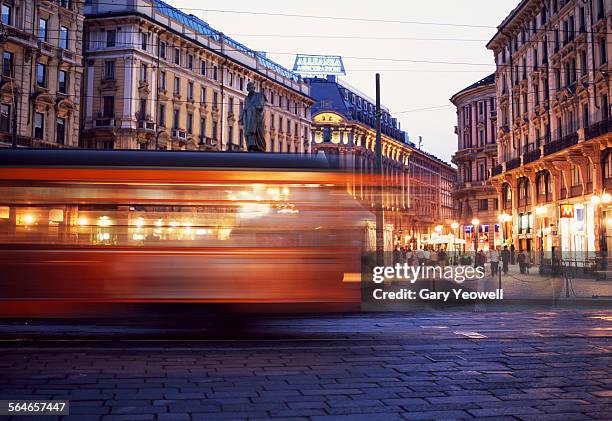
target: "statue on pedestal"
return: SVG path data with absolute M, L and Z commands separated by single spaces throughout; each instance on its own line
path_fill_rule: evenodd
M 249 82 L 247 85 L 248 96 L 246 97 L 244 105 L 239 121 L 243 128 L 247 144 L 247 150 L 254 152 L 266 152 L 266 144 L 264 132 L 264 108 L 266 101 L 265 94 L 255 91 L 255 86 L 253 82 Z

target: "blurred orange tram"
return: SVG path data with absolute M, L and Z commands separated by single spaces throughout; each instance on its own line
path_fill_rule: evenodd
M 284 305 L 283 311 L 300 308 L 319 309 L 323 304 L 344 309 L 359 309 L 359 278 L 361 254 L 365 251 L 368 224 L 374 217 L 347 193 L 347 174 L 333 169 L 324 158 L 282 154 L 131 151 L 48 150 L 0 149 L 0 316 L 31 316 L 71 308 L 87 308 L 88 304 L 103 303 L 196 302 L 203 303 Z

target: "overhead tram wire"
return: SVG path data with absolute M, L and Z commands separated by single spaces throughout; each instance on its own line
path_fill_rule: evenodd
M 218 9 L 187 7 L 179 7 L 181 11 L 216 13 L 239 14 L 267 16 L 285 18 L 290 17 L 304 19 L 310 19 L 333 20 L 355 22 L 382 23 L 390 23 L 412 25 L 470 28 L 491 29 L 498 30 L 499 26 L 486 25 L 436 21 L 401 20 L 368 18 L 344 16 L 318 15 L 314 15 L 294 13 L 268 12 L 240 10 Z M 118 3 L 111 1 L 100 1 L 96 4 L 107 5 L 115 5 Z M 555 29 L 544 28 L 540 25 L 537 31 L 555 32 Z M 588 33 L 607 34 L 607 32 L 587 31 L 581 33 Z M 86 0 L 75 0 L 80 3 L 86 4 Z M 168 4 L 168 9 L 176 7 Z

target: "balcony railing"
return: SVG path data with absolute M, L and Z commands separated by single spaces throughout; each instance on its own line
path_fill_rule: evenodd
M 152 121 L 143 120 L 139 120 L 137 123 L 138 130 L 139 129 L 141 129 L 153 131 L 155 130 L 155 123 Z
M 518 168 L 521 164 L 521 157 L 516 157 L 506 162 L 506 171 L 509 171 L 513 169 Z
M 112 117 L 103 117 L 96 119 L 94 122 L 94 126 L 97 127 L 115 127 L 116 125 L 116 120 Z
M 500 164 L 492 168 L 491 172 L 491 176 L 496 176 L 502 174 L 503 170 L 503 168 L 502 164 Z
M 612 129 L 612 118 L 608 118 L 593 124 L 585 128 L 585 140 L 589 140 L 602 135 L 609 133 Z
M 538 147 L 537 149 L 532 150 L 523 154 L 523 165 L 533 162 L 541 158 L 541 151 Z
M 187 132 L 181 129 L 172 129 L 172 137 L 184 140 L 187 138 Z
M 578 135 L 577 131 L 567 135 L 559 139 L 544 145 L 544 156 L 546 156 L 564 149 L 568 147 L 572 146 L 578 143 Z

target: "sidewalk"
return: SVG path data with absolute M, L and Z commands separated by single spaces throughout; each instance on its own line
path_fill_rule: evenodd
M 567 279 L 561 274 L 555 277 L 551 274 L 539 275 L 539 266 L 532 266 L 527 274 L 520 274 L 518 265 L 510 265 L 508 274 L 501 276 L 501 286 L 504 291 L 504 299 L 552 299 L 556 300 L 573 299 L 595 299 L 599 298 L 612 299 L 612 280 L 599 280 L 591 278 L 571 278 Z M 499 288 L 499 276 L 491 277 L 489 264 L 487 266 L 487 277 L 482 280 L 472 280 L 464 282 L 464 286 L 481 291 L 492 291 Z M 567 292 L 569 285 L 569 298 Z

